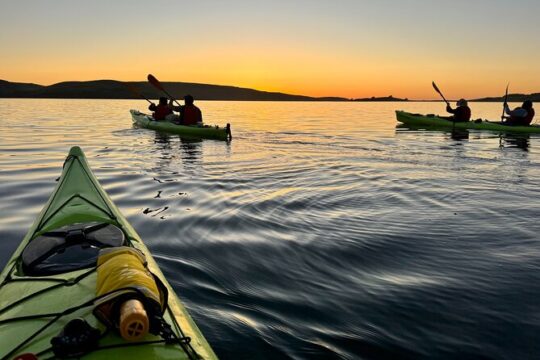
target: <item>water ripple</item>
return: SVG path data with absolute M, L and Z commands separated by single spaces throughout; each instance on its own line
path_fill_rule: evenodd
M 537 335 L 540 329 L 540 246 L 538 240 L 540 138 L 533 136 L 518 141 L 509 137 L 471 131 L 467 138 L 455 140 L 446 132 L 395 129 L 394 107 L 398 106 L 414 112 L 434 112 L 439 103 L 340 103 L 202 102 L 206 120 L 218 123 L 233 122 L 233 142 L 195 141 L 132 127 L 128 109 L 144 107 L 141 102 L 129 100 L 38 100 L 0 99 L 0 250 L 0 262 L 5 263 L 51 193 L 70 145 L 81 145 L 101 183 L 150 248 L 167 277 L 220 358 L 297 359 L 540 359 Z M 498 116 L 500 109 L 494 104 L 475 104 L 475 114 L 487 118 Z

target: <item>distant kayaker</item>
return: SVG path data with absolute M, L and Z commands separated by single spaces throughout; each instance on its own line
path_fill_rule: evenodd
M 178 123 L 182 125 L 196 125 L 202 122 L 202 112 L 198 107 L 194 105 L 194 100 L 193 96 L 189 95 L 184 95 L 184 101 L 185 105 L 181 106 L 173 106 L 172 109 L 180 113 L 180 118 Z
M 471 110 L 468 106 L 468 104 L 466 100 L 465 99 L 461 99 L 456 102 L 457 107 L 456 109 L 452 109 L 452 107 L 448 104 L 446 108 L 446 111 L 454 115 L 451 119 L 455 122 L 466 122 L 470 121 L 471 115 Z
M 506 120 L 504 123 L 508 125 L 525 126 L 530 125 L 535 115 L 535 110 L 534 112 L 533 104 L 531 100 L 527 100 L 523 102 L 522 107 L 518 107 L 513 110 L 510 110 L 508 105 L 505 101 L 504 106 L 504 110 L 507 115 Z
M 160 97 L 159 99 L 159 103 L 160 104 L 156 105 L 152 103 L 149 107 L 149 110 L 153 111 L 153 118 L 158 121 L 161 120 L 165 120 L 168 115 L 173 114 L 172 108 L 171 107 L 168 103 L 168 99 L 165 97 Z

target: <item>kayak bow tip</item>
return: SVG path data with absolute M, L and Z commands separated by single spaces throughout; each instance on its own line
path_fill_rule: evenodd
M 69 152 L 70 157 L 71 156 L 75 156 L 79 157 L 80 156 L 84 156 L 84 153 L 82 149 L 78 146 L 72 146 Z

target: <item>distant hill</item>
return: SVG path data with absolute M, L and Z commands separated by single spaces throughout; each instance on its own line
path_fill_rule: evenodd
M 30 83 L 19 83 L 0 80 L 0 98 L 58 98 L 91 99 L 139 99 L 124 84 L 130 84 L 149 99 L 155 99 L 164 95 L 147 82 L 124 82 L 113 80 L 76 81 L 62 82 L 47 86 Z M 181 82 L 163 82 L 164 87 L 176 98 L 180 99 L 187 94 L 191 94 L 198 100 L 262 101 L 347 101 L 360 102 L 411 101 L 407 98 L 396 98 L 391 95 L 386 97 L 374 97 L 350 99 L 341 97 L 314 97 L 276 92 L 270 92 L 232 86 L 217 85 Z M 535 102 L 540 102 L 540 92 L 531 94 L 508 94 L 508 102 L 522 102 L 529 99 Z M 473 102 L 502 102 L 504 97 L 487 97 L 469 100 Z
M 76 81 L 62 82 L 48 86 L 26 83 L 18 83 L 0 80 L 0 98 L 74 98 L 97 99 L 138 99 L 139 97 L 135 95 L 127 88 L 123 82 L 112 80 Z M 179 99 L 187 94 L 191 94 L 198 100 L 225 100 L 248 101 L 349 101 L 349 99 L 338 97 L 313 97 L 287 94 L 278 92 L 269 92 L 240 87 L 181 82 L 163 82 L 162 84 L 172 96 Z M 147 82 L 127 82 L 149 99 L 155 99 L 164 95 Z
M 16 93 L 23 92 L 28 92 L 37 91 L 43 87 L 40 85 L 29 83 L 21 83 L 9 82 L 4 80 L 0 80 L 0 96 L 5 98 L 4 94 Z
M 530 100 L 534 102 L 540 102 L 540 93 L 534 93 L 530 94 L 509 94 L 508 97 L 508 102 L 522 102 L 526 100 Z M 471 100 L 471 101 L 480 102 L 501 102 L 505 101 L 503 96 L 500 97 L 489 97 Z

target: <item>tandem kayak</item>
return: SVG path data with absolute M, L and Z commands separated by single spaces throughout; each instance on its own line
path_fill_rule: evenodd
M 217 126 L 210 126 L 206 125 L 202 126 L 192 126 L 178 125 L 169 121 L 155 121 L 152 116 L 132 109 L 130 111 L 132 118 L 134 124 L 141 127 L 169 133 L 176 134 L 187 137 L 198 138 L 204 138 L 218 140 L 231 140 L 232 138 L 230 124 L 227 124 L 225 128 L 221 128 Z
M 461 129 L 484 130 L 499 132 L 520 133 L 540 133 L 540 126 L 536 125 L 524 126 L 516 126 L 506 125 L 500 122 L 494 122 L 486 120 L 463 122 L 454 122 L 445 118 L 440 117 L 436 115 L 425 115 L 409 113 L 404 111 L 396 111 L 396 116 L 398 121 L 409 126 L 449 129 Z
M 76 358 L 95 359 L 218 359 L 163 275 L 145 245 L 102 188 L 91 171 L 80 147 L 73 147 L 65 160 L 61 177 L 52 195 L 0 275 L 0 359 Z M 96 289 L 102 269 L 108 263 L 98 265 L 103 253 L 115 249 L 136 253 L 147 262 L 141 261 L 142 274 L 154 280 L 163 301 L 159 309 L 151 319 L 150 328 L 155 330 L 136 341 L 129 341 L 121 334 L 103 323 L 96 313 L 98 303 L 105 304 L 104 311 L 110 311 L 112 324 L 120 320 L 114 317 L 113 302 L 103 302 L 112 296 L 139 296 L 142 302 L 143 287 L 132 286 L 109 292 L 104 296 L 96 297 Z

